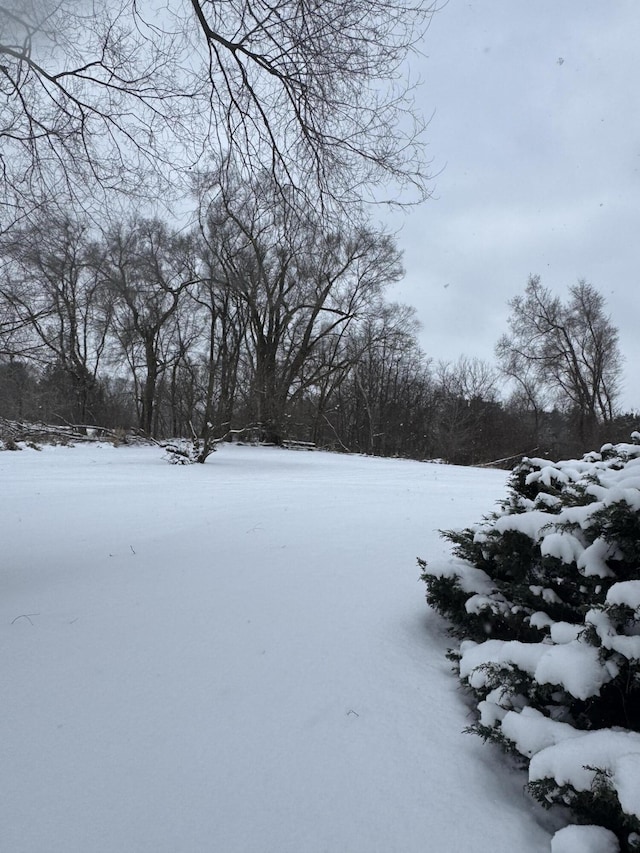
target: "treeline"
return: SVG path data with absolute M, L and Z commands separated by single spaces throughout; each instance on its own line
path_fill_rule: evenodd
M 507 400 L 499 398 L 499 370 L 481 361 L 462 357 L 455 363 L 435 365 L 420 349 L 414 309 L 388 301 L 385 290 L 402 276 L 401 257 L 391 236 L 344 220 L 327 225 L 325 219 L 280 202 L 280 190 L 266 175 L 251 183 L 231 182 L 210 177 L 200 190 L 198 224 L 180 231 L 155 218 L 109 224 L 100 229 L 82 219 L 44 214 L 2 239 L 2 278 L 0 284 L 0 415 L 8 418 L 132 428 L 154 437 L 193 435 L 217 438 L 231 429 L 254 425 L 263 440 L 278 443 L 290 438 L 344 450 L 475 464 L 526 453 L 559 455 L 582 450 L 573 409 L 544 411 L 522 393 Z M 619 434 L 609 422 L 605 438 L 615 440 Z M 629 429 L 623 419 L 618 426 L 624 439 Z

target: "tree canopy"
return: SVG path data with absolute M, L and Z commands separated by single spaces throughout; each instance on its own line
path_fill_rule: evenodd
M 162 5 L 151 0 L 8 0 L 0 5 L 0 189 L 4 210 L 0 231 L 39 206 L 63 198 L 89 205 L 96 197 L 118 189 L 130 194 L 148 190 L 156 199 L 170 187 L 185 190 L 190 172 L 208 158 L 226 159 L 249 175 L 267 166 L 282 188 L 294 188 L 323 203 L 353 201 L 385 184 L 389 192 L 413 186 L 416 200 L 427 195 L 427 169 L 421 136 L 424 123 L 413 105 L 403 62 L 422 37 L 434 9 L 429 2 L 283 0 L 275 5 L 264 0 L 181 0 Z

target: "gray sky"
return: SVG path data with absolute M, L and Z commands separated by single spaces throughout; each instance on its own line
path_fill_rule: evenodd
M 406 278 L 389 297 L 415 306 L 423 326 L 420 343 L 433 359 L 455 360 L 461 353 L 492 360 L 495 341 L 507 329 L 508 299 L 523 291 L 530 273 L 539 273 L 545 286 L 564 297 L 568 287 L 583 277 L 605 296 L 612 320 L 620 331 L 621 348 L 625 357 L 623 407 L 640 411 L 640 0 L 470 0 L 451 0 L 434 18 L 423 48 L 426 57 L 412 59 L 412 72 L 424 80 L 418 98 L 424 114 L 434 115 L 427 133 L 434 172 L 443 171 L 434 181 L 434 199 L 408 213 L 389 216 L 387 225 L 403 228 L 398 239 L 405 254 Z

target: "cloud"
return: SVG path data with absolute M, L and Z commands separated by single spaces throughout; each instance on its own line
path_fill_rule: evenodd
M 509 298 L 524 289 L 529 273 L 539 273 L 548 287 L 561 295 L 581 277 L 603 292 L 614 323 L 620 328 L 621 344 L 627 359 L 625 407 L 640 408 L 640 336 L 640 302 L 638 240 L 640 229 L 640 114 L 636 104 L 640 80 L 635 34 L 640 26 L 640 5 L 634 0 L 622 0 L 613 6 L 586 0 L 542 0 L 534 6 L 505 0 L 484 4 L 450 1 L 435 19 L 428 33 L 424 61 L 418 71 L 426 81 L 422 93 L 425 114 L 436 112 L 428 131 L 435 169 L 446 167 L 435 183 L 435 199 L 405 217 L 391 216 L 391 227 L 403 225 L 399 241 L 405 252 L 406 279 L 392 295 L 416 306 L 423 324 L 422 345 L 433 358 L 455 359 L 461 352 L 491 359 L 495 341 L 506 328 Z

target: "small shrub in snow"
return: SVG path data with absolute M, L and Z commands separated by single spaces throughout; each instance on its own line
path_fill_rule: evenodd
M 4 435 L 0 440 L 0 451 L 18 451 L 22 449 L 12 436 Z
M 165 453 L 165 458 L 169 463 L 183 465 L 202 463 L 216 450 L 215 444 L 209 443 L 202 438 L 186 439 L 182 438 L 164 445 Z
M 198 444 L 191 440 L 185 439 L 180 439 L 164 445 L 165 453 L 165 459 L 171 464 L 176 464 L 180 465 L 193 464 L 198 461 L 199 449 Z
M 640 444 L 604 445 L 600 453 L 589 453 L 582 459 L 554 463 L 540 459 L 525 459 L 512 474 L 508 495 L 499 510 L 471 529 L 443 533 L 454 545 L 455 558 L 433 567 L 420 560 L 430 605 L 452 622 L 451 632 L 462 640 L 458 656 L 459 675 L 478 703 L 478 720 L 471 730 L 519 757 L 529 769 L 529 792 L 545 806 L 560 804 L 571 807 L 581 823 L 601 825 L 556 837 L 553 851 L 573 851 L 579 835 L 583 850 L 612 851 L 612 832 L 621 851 L 640 850 L 640 552 Z

